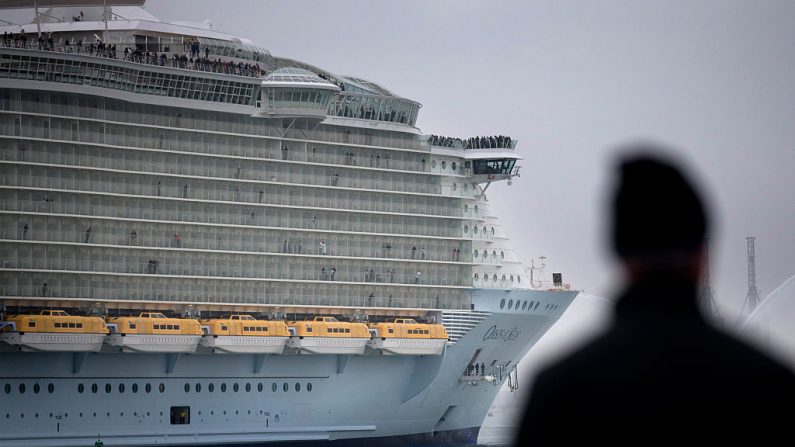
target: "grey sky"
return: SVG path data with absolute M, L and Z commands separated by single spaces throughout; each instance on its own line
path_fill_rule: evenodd
M 512 1 L 271 1 L 149 0 L 145 9 L 162 19 L 172 21 L 212 21 L 215 29 L 251 39 L 276 55 L 298 59 L 340 74 L 351 74 L 378 82 L 396 93 L 423 103 L 418 124 L 424 132 L 455 136 L 507 134 L 521 140 L 517 150 L 524 158 L 521 177 L 509 187 L 503 182 L 488 189 L 493 208 L 523 259 L 547 255 L 547 275 L 562 270 L 565 280 L 593 295 L 610 296 L 619 283 L 605 241 L 604 203 L 616 145 L 641 138 L 672 144 L 708 194 L 717 223 L 712 240 L 712 283 L 724 313 L 734 318 L 746 295 L 746 235 L 756 236 L 757 280 L 762 298 L 795 273 L 795 59 L 791 56 L 795 38 L 795 1 L 566 1 L 544 2 Z
M 338 73 L 362 76 L 423 104 L 418 124 L 425 132 L 464 137 L 479 134 L 509 134 L 520 140 L 518 151 L 524 158 L 521 177 L 510 187 L 503 183 L 489 188 L 492 206 L 523 258 L 548 255 L 547 274 L 560 270 L 573 285 L 595 295 L 610 295 L 618 282 L 604 240 L 603 207 L 614 146 L 634 139 L 651 139 L 675 145 L 708 194 L 718 223 L 712 242 L 713 284 L 724 312 L 733 316 L 742 304 L 746 290 L 746 235 L 756 235 L 757 281 L 763 297 L 795 272 L 795 60 L 791 54 L 795 39 L 795 3 L 784 1 L 550 2 L 398 1 L 149 1 L 146 9 L 163 19 L 198 21 L 211 19 L 216 29 L 250 38 L 276 55 L 299 59 Z

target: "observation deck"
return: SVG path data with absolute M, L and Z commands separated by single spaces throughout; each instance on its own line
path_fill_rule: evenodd
M 313 117 L 321 120 L 326 118 L 330 100 L 336 92 L 341 91 L 338 86 L 307 70 L 300 68 L 291 67 L 277 69 L 262 80 L 262 93 L 259 105 L 259 115 L 269 117 Z

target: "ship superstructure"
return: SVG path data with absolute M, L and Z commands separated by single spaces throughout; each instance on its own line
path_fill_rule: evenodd
M 559 284 L 533 288 L 495 217 L 490 214 L 486 197 L 488 184 L 518 176 L 516 141 L 506 136 L 447 138 L 423 134 L 416 126 L 420 104 L 358 77 L 338 75 L 306 63 L 275 56 L 247 40 L 203 28 L 163 23 L 139 8 L 84 7 L 39 10 L 37 25 L 1 27 L 0 58 L 0 250 L 0 301 L 6 317 L 0 326 L 0 445 L 83 445 L 99 437 L 107 445 L 162 445 L 370 439 L 445 443 L 472 442 L 494 396 L 520 358 L 560 316 L 577 293 Z M 105 332 L 93 334 L 91 349 L 48 349 L 46 342 L 23 344 L 24 320 L 61 318 L 48 308 L 101 320 Z M 74 339 L 76 328 L 52 332 L 60 340 Z

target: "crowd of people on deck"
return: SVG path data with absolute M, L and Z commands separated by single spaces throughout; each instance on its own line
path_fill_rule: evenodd
M 164 47 L 161 53 L 138 48 L 126 47 L 123 52 L 123 60 L 139 63 L 210 72 L 253 77 L 261 77 L 265 71 L 257 64 L 210 58 L 210 50 L 208 46 L 202 50 L 198 41 L 190 38 L 183 46 L 185 51 L 178 51 L 172 52 L 168 46 Z M 80 54 L 117 59 L 117 44 L 108 44 L 99 39 L 88 43 L 78 40 L 71 41 L 67 39 L 56 44 L 51 33 L 42 33 L 40 37 L 34 37 L 30 42 L 23 28 L 19 33 L 12 33 L 4 32 L 1 42 L 3 46 L 14 48 L 32 48 L 47 51 L 55 51 Z
M 435 135 L 430 135 L 428 139 L 429 143 L 434 146 L 470 149 L 483 149 L 506 148 L 510 148 L 513 142 L 511 137 L 502 135 L 492 136 L 478 136 L 465 139 L 450 137 Z

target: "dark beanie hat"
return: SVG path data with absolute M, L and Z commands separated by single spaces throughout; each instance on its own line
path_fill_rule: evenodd
M 634 154 L 643 153 L 625 158 L 619 164 L 618 185 L 613 204 L 613 242 L 616 253 L 622 257 L 660 258 L 691 251 L 701 246 L 706 236 L 708 225 L 706 213 L 701 200 L 691 184 L 674 165 L 653 155 L 649 155 L 649 147 L 637 147 Z

